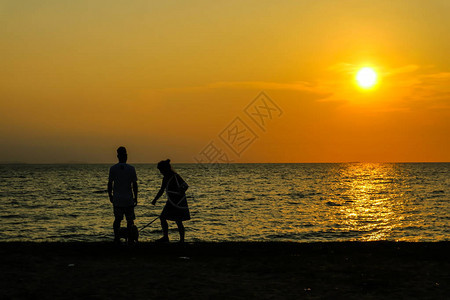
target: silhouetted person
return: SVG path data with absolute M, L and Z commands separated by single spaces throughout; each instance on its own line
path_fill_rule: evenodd
M 127 152 L 125 147 L 119 147 L 117 150 L 117 157 L 119 162 L 111 167 L 109 172 L 108 189 L 109 197 L 114 209 L 114 215 L 115 219 L 113 225 L 115 239 L 113 240 L 117 243 L 120 243 L 120 237 L 119 233 L 120 229 L 120 224 L 123 219 L 124 214 L 127 221 L 128 236 L 132 236 L 132 229 L 135 217 L 134 208 L 137 204 L 138 187 L 137 186 L 137 178 L 135 168 L 127 163 Z
M 165 190 L 167 197 L 167 201 L 160 216 L 160 219 L 163 233 L 163 237 L 156 241 L 158 242 L 169 242 L 168 231 L 168 225 L 167 220 L 175 221 L 178 227 L 180 238 L 180 242 L 184 242 L 185 230 L 182 221 L 190 220 L 190 214 L 185 193 L 188 188 L 187 183 L 172 169 L 169 159 L 158 163 L 157 167 L 163 176 L 162 184 L 159 191 L 152 202 L 154 206 L 157 200 L 162 196 Z

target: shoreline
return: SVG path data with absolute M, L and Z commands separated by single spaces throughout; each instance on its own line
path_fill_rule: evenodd
M 179 298 L 196 299 L 223 298 L 242 299 L 246 298 L 271 299 L 327 298 L 390 299 L 406 298 L 419 299 L 444 299 L 450 296 L 449 258 L 450 242 L 329 242 L 313 243 L 267 242 L 209 242 L 156 244 L 149 242 L 140 243 L 133 247 L 119 246 L 106 242 L 44 242 L 40 243 L 26 242 L 0 242 L 0 262 L 2 266 L 0 285 L 1 298 L 77 299 L 81 298 L 106 299 L 117 297 L 143 299 L 158 298 Z

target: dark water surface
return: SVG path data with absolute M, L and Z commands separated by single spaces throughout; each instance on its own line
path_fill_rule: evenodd
M 186 223 L 187 241 L 350 241 L 394 240 L 405 241 L 440 241 L 449 240 L 450 210 L 450 163 L 337 163 L 333 164 L 229 164 L 205 167 L 195 164 L 179 164 L 174 167 L 190 186 L 188 193 L 192 219 Z M 106 193 L 106 187 L 109 165 L 0 165 L 0 241 L 103 241 L 112 239 L 112 208 Z M 145 225 L 159 214 L 165 201 L 162 197 L 155 208 L 150 203 L 161 184 L 161 177 L 154 165 L 137 164 L 139 191 L 139 204 L 136 211 L 138 227 Z M 154 240 L 160 236 L 160 223 L 156 222 L 141 232 L 141 240 Z M 177 231 L 170 231 L 171 238 L 177 240 Z M 169 224 L 173 230 L 176 224 Z

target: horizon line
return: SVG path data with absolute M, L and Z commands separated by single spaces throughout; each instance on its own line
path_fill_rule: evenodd
M 244 162 L 222 163 L 209 163 L 187 162 L 172 162 L 173 165 L 180 164 L 214 165 L 243 164 L 332 164 L 355 163 L 450 163 L 450 161 L 342 161 L 328 162 L 323 162 Z M 0 162 L 0 165 L 95 165 L 116 164 L 118 161 L 112 162 L 49 162 L 31 162 L 9 161 L 4 162 Z M 157 164 L 157 162 L 126 162 L 132 165 L 147 164 Z

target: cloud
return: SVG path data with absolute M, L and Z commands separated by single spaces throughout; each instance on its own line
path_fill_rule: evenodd
M 321 99 L 329 97 L 331 93 L 313 82 L 302 81 L 282 83 L 280 82 L 258 81 L 222 81 L 220 82 L 215 82 L 199 86 L 178 87 L 157 89 L 143 90 L 138 92 L 140 98 L 151 97 L 155 99 L 164 97 L 164 95 L 194 93 L 209 93 L 224 90 L 254 90 L 258 92 L 261 91 L 286 91 L 299 92 L 305 95 L 313 96 L 314 99 Z
M 440 72 L 436 73 L 426 74 L 422 76 L 420 76 L 424 79 L 428 79 L 438 81 L 445 81 L 450 80 L 450 72 Z
M 340 62 L 327 68 L 327 72 L 323 73 L 322 77 L 307 81 L 283 82 L 261 81 L 222 81 L 209 83 L 204 85 L 145 90 L 140 93 L 143 98 L 160 99 L 165 99 L 169 94 L 178 97 L 183 94 L 210 95 L 224 90 L 235 91 L 251 90 L 258 91 L 291 91 L 297 93 L 300 100 L 306 97 L 319 102 L 333 102 L 348 103 L 356 101 L 362 97 L 372 97 L 379 106 L 387 110 L 405 110 L 418 106 L 410 102 L 423 102 L 422 107 L 440 107 L 446 108 L 450 106 L 450 72 L 438 70 L 433 66 L 423 66 L 416 64 L 411 64 L 395 67 L 384 67 L 380 66 L 377 70 L 380 76 L 380 84 L 375 90 L 365 94 L 359 92 L 354 79 L 355 74 L 361 65 L 344 62 Z
M 207 85 L 208 88 L 221 88 L 244 89 L 248 89 L 271 90 L 283 90 L 304 91 L 309 92 L 316 93 L 316 87 L 314 83 L 304 81 L 288 83 L 271 82 L 259 81 L 243 81 L 239 82 L 218 82 Z
M 413 64 L 409 65 L 391 69 L 384 72 L 382 74 L 383 77 L 388 77 L 397 75 L 402 74 L 406 74 L 415 72 L 421 68 L 417 65 Z
M 382 67 L 376 68 L 380 78 L 380 82 L 377 90 L 372 91 L 374 96 L 379 92 L 381 93 L 378 100 L 383 102 L 383 109 L 392 110 L 406 110 L 415 108 L 428 109 L 434 109 L 435 108 L 446 109 L 450 108 L 450 72 L 439 70 L 434 66 L 427 65 L 423 66 L 416 64 L 409 64 L 404 66 L 394 67 Z M 336 75 L 322 81 L 314 87 L 321 90 L 324 93 L 329 92 L 330 96 L 319 101 L 351 101 L 353 98 L 358 97 L 355 93 L 355 86 L 348 84 L 353 80 L 354 76 L 361 65 L 344 62 L 340 62 L 329 67 L 328 70 Z
M 430 108 L 450 109 L 450 72 L 433 72 L 435 73 L 422 74 L 417 78 L 417 82 L 411 86 L 411 93 L 404 98 L 408 101 L 423 102 L 428 102 Z
M 362 66 L 345 62 L 341 62 L 330 66 L 328 69 L 330 71 L 338 73 L 349 74 L 353 74 Z
M 204 90 L 225 89 L 239 89 L 262 90 L 285 90 L 302 91 L 315 93 L 317 91 L 315 83 L 303 81 L 287 83 L 274 82 L 260 81 L 222 81 L 220 82 L 215 82 L 199 86 L 177 87 L 173 88 L 153 89 L 154 91 L 158 91 L 162 92 L 164 91 L 168 92 L 172 91 L 179 92 L 200 91 Z

